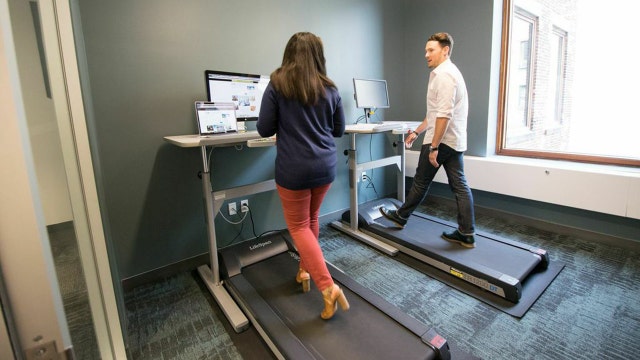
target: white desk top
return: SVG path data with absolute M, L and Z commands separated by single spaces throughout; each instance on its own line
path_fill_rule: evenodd
M 219 146 L 227 146 L 237 144 L 245 143 L 249 140 L 260 139 L 261 137 L 256 130 L 251 131 L 222 134 L 218 134 L 209 136 L 201 136 L 197 134 L 186 135 L 164 136 L 165 141 L 181 147 Z M 390 131 L 394 134 L 402 134 L 419 126 L 421 122 L 411 122 L 390 121 L 386 122 L 380 123 L 347 124 L 345 133 L 357 133 L 370 134 Z
M 180 147 L 218 146 L 228 146 L 234 144 L 246 143 L 249 140 L 262 138 L 257 131 L 247 131 L 245 132 L 239 132 L 223 134 L 219 134 L 208 136 L 201 136 L 197 134 L 187 135 L 165 136 L 164 139 L 169 142 Z
M 400 134 L 405 133 L 410 130 L 413 130 L 419 126 L 420 122 L 387 121 L 386 121 L 381 123 L 366 123 L 350 124 L 346 125 L 345 133 L 353 133 L 368 134 L 386 132 L 390 131 L 394 134 Z

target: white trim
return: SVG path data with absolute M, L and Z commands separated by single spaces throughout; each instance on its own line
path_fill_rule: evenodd
M 599 165 L 537 159 L 530 159 L 500 156 L 481 157 L 465 156 L 465 174 L 470 186 L 474 189 L 521 198 L 630 218 L 640 219 L 640 169 L 614 166 Z M 419 151 L 406 151 L 406 176 L 414 177 Z M 433 181 L 447 183 L 445 172 L 441 170 Z
M 108 257 L 91 156 L 74 41 L 70 5 L 68 1 L 40 0 L 40 8 L 44 42 L 54 102 L 62 146 L 72 207 L 76 236 L 89 296 L 89 300 L 101 358 L 106 359 L 127 359 Z

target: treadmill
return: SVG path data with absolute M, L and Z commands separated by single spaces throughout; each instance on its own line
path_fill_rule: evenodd
M 384 218 L 379 211 L 379 207 L 399 208 L 404 201 L 405 157 L 404 138 L 406 131 L 392 131 L 403 138 L 395 146 L 399 154 L 383 159 L 357 164 L 357 156 L 355 135 L 363 132 L 351 132 L 351 149 L 347 150 L 350 178 L 350 209 L 343 213 L 341 221 L 332 222 L 333 227 L 392 256 L 399 251 L 444 272 L 512 302 L 516 303 L 521 299 L 523 282 L 532 274 L 546 269 L 549 263 L 548 253 L 544 250 L 486 233 L 475 232 L 476 247 L 471 249 L 452 243 L 441 238 L 442 232 L 456 229 L 458 225 L 424 214 L 414 212 L 404 228 L 400 229 L 393 223 Z M 357 189 L 358 176 L 362 171 L 388 165 L 397 165 L 399 171 L 397 179 L 399 200 L 393 199 L 379 199 L 359 204 Z
M 299 257 L 294 247 L 288 231 L 284 230 L 242 242 L 219 250 L 221 276 L 227 289 L 276 356 L 282 359 L 328 359 L 347 358 L 388 359 L 392 358 L 413 359 L 451 359 L 447 341 L 435 330 L 410 317 L 374 293 L 355 282 L 334 266 L 327 262 L 331 275 L 344 292 L 350 304 L 349 312 L 338 310 L 331 320 L 322 320 L 319 315 L 324 306 L 323 299 L 312 284 L 311 293 L 303 293 L 295 278 L 299 265 Z
M 398 208 L 403 204 L 394 199 L 380 199 L 361 204 L 359 210 L 359 227 L 362 232 L 394 246 L 402 252 L 427 264 L 517 304 L 522 294 L 522 283 L 532 274 L 546 269 L 549 263 L 549 257 L 545 250 L 534 247 L 490 234 L 479 232 L 475 233 L 476 247 L 471 249 L 444 240 L 441 236 L 442 232 L 449 232 L 457 228 L 457 224 L 449 222 L 415 211 L 403 229 L 383 217 L 379 211 L 379 207 Z M 346 211 L 342 217 L 343 222 L 349 223 L 350 212 Z

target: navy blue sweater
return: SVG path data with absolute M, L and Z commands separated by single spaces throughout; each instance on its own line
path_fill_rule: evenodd
M 263 137 L 277 135 L 277 151 L 275 169 L 275 180 L 278 185 L 291 190 L 309 189 L 328 184 L 334 181 L 336 174 L 336 168 L 337 158 L 334 137 L 341 137 L 345 130 L 345 121 L 341 98 L 336 88 L 326 88 L 326 98 L 321 98 L 316 106 L 304 106 L 296 100 L 287 99 L 277 92 L 270 83 L 267 87 L 262 99 L 257 128 L 259 134 Z

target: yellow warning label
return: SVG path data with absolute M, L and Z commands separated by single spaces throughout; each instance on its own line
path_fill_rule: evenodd
M 450 273 L 455 276 L 460 278 L 464 278 L 464 274 L 461 272 L 453 268 L 450 268 Z

